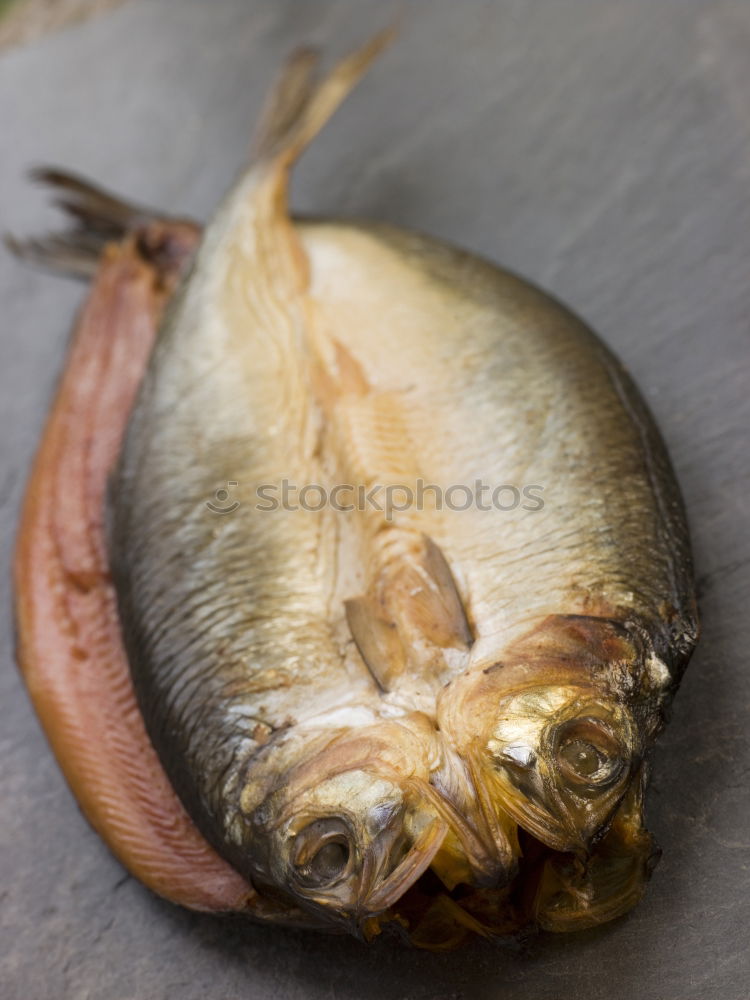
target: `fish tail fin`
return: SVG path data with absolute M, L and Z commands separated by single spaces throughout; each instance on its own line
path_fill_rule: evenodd
M 20 239 L 10 234 L 3 235 L 3 241 L 7 249 L 19 259 L 46 270 L 64 274 L 85 280 L 91 280 L 96 273 L 103 245 L 98 243 L 95 244 L 82 234 L 68 232 L 60 234 L 50 234 L 43 237 Z
M 255 137 L 251 159 L 207 229 L 201 253 L 206 252 L 206 261 L 213 260 L 216 247 L 223 246 L 225 277 L 238 267 L 245 267 L 242 279 L 228 281 L 227 305 L 242 311 L 250 286 L 259 289 L 256 303 L 265 299 L 269 288 L 273 288 L 275 297 L 288 302 L 307 285 L 310 270 L 307 255 L 290 216 L 288 205 L 289 174 L 294 163 L 342 102 L 394 34 L 389 28 L 339 62 L 328 74 L 318 75 L 319 51 L 309 48 L 299 49 L 288 59 L 275 86 L 270 91 Z M 276 319 L 268 316 L 269 329 L 276 329 Z M 245 289 L 237 300 L 241 286 Z
M 284 169 L 290 166 L 323 127 L 384 48 L 389 44 L 395 33 L 395 29 L 388 28 L 342 60 L 322 79 L 315 78 L 321 54 L 316 49 L 305 47 L 294 52 L 283 69 L 280 77 L 269 96 L 254 143 L 254 162 L 272 163 Z
M 7 233 L 4 238 L 5 246 L 19 258 L 46 269 L 90 280 L 96 272 L 101 254 L 108 243 L 121 241 L 129 234 L 155 223 L 176 222 L 165 214 L 127 201 L 77 175 L 52 167 L 45 166 L 33 169 L 30 173 L 31 179 L 47 188 L 53 194 L 53 203 L 72 221 L 72 225 L 60 232 L 34 238 L 19 239 Z

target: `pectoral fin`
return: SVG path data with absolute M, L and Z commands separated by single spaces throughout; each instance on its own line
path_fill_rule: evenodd
M 376 601 L 366 595 L 345 601 L 345 607 L 347 620 L 352 636 L 365 663 L 381 690 L 390 691 L 395 679 L 405 671 L 405 656 L 395 623 L 384 618 Z
M 441 647 L 470 648 L 472 637 L 464 607 L 448 563 L 440 547 L 428 535 L 423 535 L 424 552 L 421 568 L 426 576 L 425 586 L 412 593 L 410 617 L 432 643 Z
M 391 546 L 398 553 L 389 557 L 367 594 L 345 602 L 347 619 L 351 633 L 365 663 L 383 691 L 392 691 L 402 675 L 420 676 L 441 686 L 447 682 L 449 665 L 445 650 L 468 651 L 472 638 L 464 608 L 448 563 L 438 545 L 426 535 L 420 535 L 399 546 Z

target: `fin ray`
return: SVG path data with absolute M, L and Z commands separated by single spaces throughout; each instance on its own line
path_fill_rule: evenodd
M 279 160 L 287 167 L 295 160 L 323 127 L 394 35 L 393 29 L 385 29 L 357 50 L 343 59 L 320 82 L 315 82 L 313 74 L 320 57 L 317 50 L 305 47 L 292 54 L 268 99 L 267 106 L 255 144 L 256 160 Z
M 18 258 L 42 268 L 89 280 L 96 274 L 102 253 L 108 244 L 121 242 L 129 235 L 153 226 L 165 231 L 167 226 L 173 243 L 190 229 L 187 242 L 191 242 L 190 235 L 198 231 L 195 224 L 137 204 L 120 197 L 76 174 L 51 166 L 39 166 L 30 171 L 30 178 L 50 190 L 55 205 L 73 220 L 73 225 L 59 232 L 22 240 L 9 234 L 4 237 L 5 246 Z M 144 246 L 147 257 L 153 248 Z

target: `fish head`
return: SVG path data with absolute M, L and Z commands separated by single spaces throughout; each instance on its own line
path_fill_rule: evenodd
M 252 880 L 259 890 L 285 898 L 323 922 L 364 938 L 377 931 L 378 920 L 424 873 L 439 850 L 449 826 L 434 810 L 426 779 L 411 771 L 400 772 L 381 733 L 377 736 L 347 734 L 324 745 L 318 752 L 304 759 L 248 815 L 245 857 L 250 858 Z
M 544 683 L 497 699 L 495 721 L 481 751 L 477 771 L 485 775 L 485 784 L 501 806 L 522 828 L 549 846 L 561 851 L 586 849 L 608 821 L 624 793 L 641 756 L 628 708 L 607 697 L 607 693 L 588 686 L 569 682 L 550 685 Z
M 555 615 L 532 633 L 513 644 L 500 661 L 483 670 L 468 672 L 457 684 L 445 722 L 454 743 L 469 763 L 477 793 L 489 814 L 509 815 L 522 829 L 555 851 L 585 854 L 606 829 L 639 769 L 646 749 L 658 725 L 653 700 L 643 696 L 643 650 L 639 642 L 613 621 Z

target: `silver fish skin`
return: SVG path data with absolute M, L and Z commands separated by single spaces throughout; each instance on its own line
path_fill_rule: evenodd
M 333 474 L 321 449 L 323 377 L 332 377 L 307 332 L 306 267 L 304 253 L 284 205 L 287 168 L 384 43 L 381 37 L 344 62 L 316 90 L 310 86 L 313 55 L 302 51 L 286 71 L 257 161 L 240 179 L 208 227 L 190 275 L 174 300 L 161 330 L 132 415 L 112 491 L 111 560 L 134 683 L 149 734 L 178 793 L 203 833 L 253 884 L 357 932 L 372 915 L 384 911 L 433 860 L 451 823 L 477 867 L 494 866 L 468 824 L 430 786 L 430 773 L 446 767 L 434 724 L 424 713 L 424 694 L 388 702 L 351 641 L 343 599 L 360 591 L 364 568 L 343 558 L 352 544 L 347 526 L 330 510 L 318 515 L 262 512 L 258 503 L 243 503 L 224 517 L 210 506 L 216 492 L 229 484 L 330 483 Z

